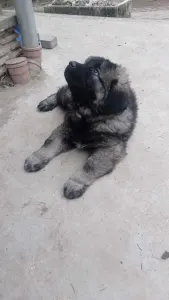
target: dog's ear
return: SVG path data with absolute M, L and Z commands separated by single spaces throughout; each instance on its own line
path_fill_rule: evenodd
M 89 56 L 85 61 L 84 63 L 87 65 L 92 67 L 97 66 L 99 67 L 104 60 L 104 58 L 103 57 L 95 56 Z
M 89 56 L 85 61 L 84 63 L 87 64 L 93 59 L 93 56 Z
M 117 114 L 121 113 L 127 108 L 128 102 L 128 98 L 126 93 L 125 90 L 122 89 L 118 87 L 118 79 L 114 79 L 111 83 L 111 85 L 107 96 L 104 102 L 103 107 L 103 112 L 106 114 Z

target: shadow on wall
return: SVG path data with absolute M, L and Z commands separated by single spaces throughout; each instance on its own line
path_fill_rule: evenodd
M 1 0 L 1 4 L 2 8 L 5 7 L 13 6 L 13 0 Z

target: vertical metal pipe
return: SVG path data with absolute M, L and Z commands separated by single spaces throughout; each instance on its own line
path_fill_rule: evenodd
M 20 27 L 23 45 L 24 47 L 31 48 L 37 47 L 39 43 L 38 42 L 37 30 L 36 27 L 34 13 L 32 4 L 32 0 L 14 0 L 14 5 L 16 12 L 17 19 Z

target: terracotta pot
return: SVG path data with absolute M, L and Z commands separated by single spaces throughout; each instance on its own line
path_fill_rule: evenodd
M 41 63 L 38 62 L 34 60 L 28 59 L 27 58 L 29 71 L 31 77 L 35 77 L 36 76 L 40 73 L 41 69 Z
M 18 58 L 11 59 L 7 61 L 6 62 L 6 66 L 11 76 L 14 83 L 15 84 L 23 84 L 27 83 L 30 79 L 30 76 L 27 61 L 28 60 L 24 57 L 16 57 Z
M 35 61 L 41 65 L 42 55 L 42 48 L 40 44 L 38 47 L 34 48 L 29 48 L 23 47 L 23 56 L 25 56 L 27 58 Z

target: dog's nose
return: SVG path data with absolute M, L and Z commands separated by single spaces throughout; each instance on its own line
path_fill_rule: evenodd
M 71 61 L 70 63 L 69 61 L 69 66 L 73 68 L 77 67 L 76 66 L 76 62 L 75 61 Z

